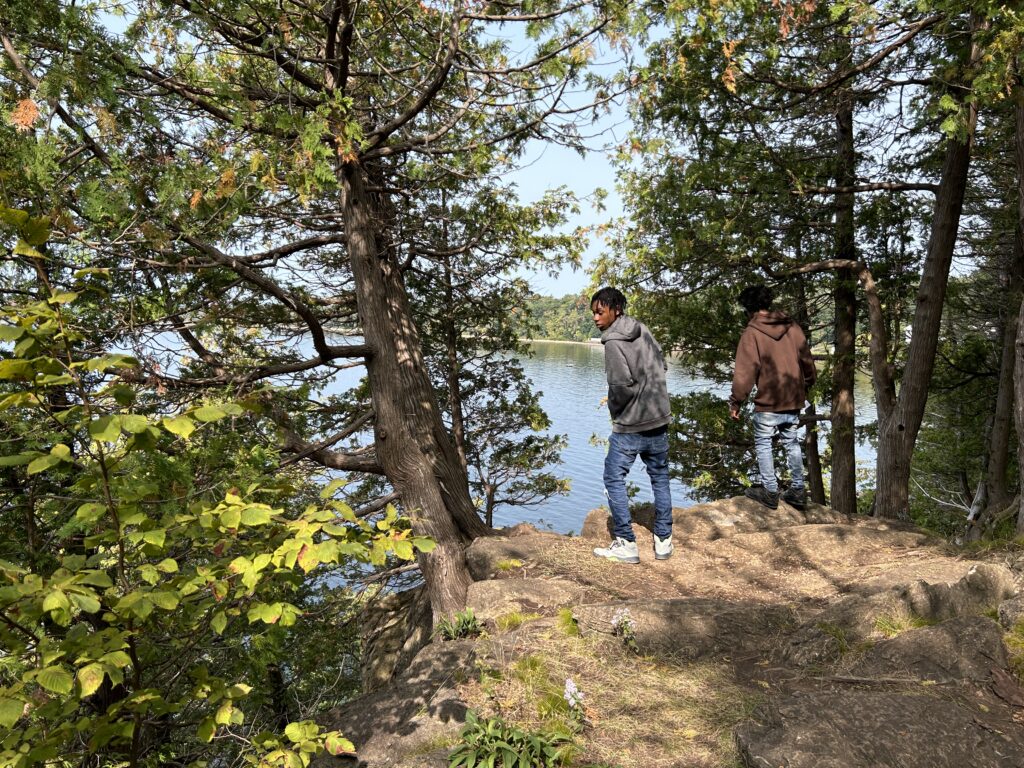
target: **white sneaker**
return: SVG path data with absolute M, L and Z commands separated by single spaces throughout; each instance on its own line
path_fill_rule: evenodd
M 607 548 L 594 548 L 593 553 L 595 556 L 626 563 L 631 563 L 635 564 L 640 562 L 637 545 L 635 541 L 631 542 L 620 537 L 616 537 Z
M 672 541 L 672 535 L 670 534 L 662 540 L 654 534 L 654 551 L 656 560 L 667 560 L 673 554 L 674 548 Z

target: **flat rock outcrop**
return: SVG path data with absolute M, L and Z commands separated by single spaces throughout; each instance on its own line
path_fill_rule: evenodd
M 314 765 L 360 768 L 415 768 L 419 766 L 447 765 L 447 749 L 438 749 L 438 743 L 454 740 L 465 722 L 466 706 L 459 697 L 455 686 L 469 674 L 477 654 L 476 642 L 469 640 L 432 643 L 419 652 L 408 668 L 386 687 L 363 695 L 317 719 L 325 728 L 339 730 L 357 746 L 357 757 L 332 758 L 323 754 Z
M 640 671 L 654 667 L 645 696 L 670 696 L 659 681 L 666 676 L 696 688 L 680 695 L 700 700 L 700 680 L 715 679 L 755 704 L 730 724 L 736 751 L 720 759 L 712 756 L 719 714 L 708 720 L 709 735 L 701 737 L 700 714 L 670 715 L 657 732 L 678 727 L 682 736 L 622 741 L 612 732 L 603 747 L 599 731 L 613 714 L 604 701 L 581 738 L 581 763 L 707 767 L 738 761 L 750 768 L 935 768 L 1016 768 L 1024 766 L 1024 693 L 1012 671 L 1003 634 L 1024 619 L 1024 598 L 1018 596 L 1018 574 L 999 562 L 967 559 L 936 538 L 905 524 L 842 516 L 824 507 L 768 509 L 743 496 L 673 511 L 675 554 L 666 562 L 653 559 L 652 509 L 639 509 L 634 518 L 641 564 L 618 564 L 594 557 L 591 548 L 610 539 L 607 512 L 598 509 L 588 514 L 580 537 L 561 536 L 522 525 L 473 542 L 466 554 L 473 579 L 467 602 L 488 629 L 484 639 L 431 643 L 412 658 L 423 637 L 412 598 L 393 598 L 395 615 L 379 615 L 371 641 L 386 661 L 367 684 L 383 686 L 320 719 L 324 725 L 342 730 L 358 747 L 358 759 L 318 758 L 319 764 L 390 768 L 443 766 L 464 722 L 469 691 L 498 708 L 510 706 L 494 686 L 502 680 L 531 691 L 548 666 L 561 668 L 562 659 L 536 657 L 538 647 L 570 656 L 580 649 L 559 643 L 594 642 L 597 663 L 623 681 L 620 705 L 641 720 L 657 721 L 666 702 L 638 699 L 631 682 Z M 562 677 L 556 676 L 538 696 L 560 701 Z M 405 625 L 416 633 L 408 643 L 396 642 Z M 480 691 L 483 669 L 491 687 Z M 537 702 L 523 712 L 535 718 Z
M 827 690 L 797 693 L 772 701 L 757 711 L 751 720 L 737 728 L 736 739 L 743 765 L 753 768 L 968 768 L 1010 768 L 1024 765 L 1024 743 L 1021 739 L 1021 727 L 1011 720 L 1005 707 L 925 688 L 910 690 Z

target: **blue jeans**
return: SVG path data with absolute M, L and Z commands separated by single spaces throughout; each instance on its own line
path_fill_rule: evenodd
M 800 491 L 804 486 L 803 459 L 798 437 L 799 415 L 791 413 L 753 412 L 755 454 L 757 465 L 751 479 L 756 484 L 760 483 L 768 492 L 777 493 L 779 489 L 774 466 L 772 446 L 772 436 L 777 431 L 786 456 L 791 478 L 791 489 Z
M 632 528 L 625 483 L 625 479 L 638 454 L 642 458 L 650 479 L 654 498 L 655 512 L 654 534 L 663 540 L 672 533 L 672 507 L 668 467 L 668 436 L 666 430 L 659 434 L 647 435 L 640 433 L 612 433 L 609 439 L 609 446 L 604 465 L 604 484 L 613 521 L 613 535 L 629 541 L 636 540 Z

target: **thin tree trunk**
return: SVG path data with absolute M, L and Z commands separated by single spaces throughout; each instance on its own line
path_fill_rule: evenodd
M 808 468 L 807 483 L 810 499 L 817 504 L 825 505 L 826 501 L 823 479 L 821 458 L 818 443 L 818 431 L 816 417 L 816 409 L 813 403 L 806 409 L 806 414 L 813 418 L 806 427 L 805 442 L 805 452 Z
M 806 482 L 810 497 L 813 502 L 824 505 L 825 501 L 824 485 L 822 478 L 822 466 L 818 443 L 818 435 L 817 420 L 813 418 L 816 414 L 816 409 L 812 400 L 805 413 L 812 418 L 808 422 L 805 432 L 804 452 L 807 462 L 807 471 Z M 798 283 L 798 294 L 799 304 L 796 318 L 805 332 L 809 344 L 813 341 L 809 328 L 809 319 L 810 315 L 807 305 L 805 282 L 801 277 Z
M 1007 473 L 1013 419 L 1015 354 L 1018 331 L 1018 310 L 1021 299 L 1021 266 L 1024 261 L 1024 250 L 1019 236 L 1015 238 L 1014 259 L 1009 280 L 1006 304 L 1013 309 L 1005 313 L 1002 334 L 1002 346 L 999 381 L 990 435 L 986 479 L 988 506 L 993 509 L 1003 508 L 1010 497 Z
M 489 532 L 476 513 L 469 496 L 467 479 L 443 424 L 422 355 L 421 345 L 399 269 L 394 257 L 378 246 L 374 221 L 375 204 L 365 188 L 363 168 L 348 162 L 339 173 L 348 252 L 354 278 L 356 298 L 365 340 L 374 352 L 367 361 L 367 372 L 375 413 L 375 446 L 378 461 L 401 499 L 417 533 L 431 537 L 437 545 L 430 553 L 418 555 L 436 620 L 463 609 L 470 578 L 463 550 L 471 539 Z
M 446 302 L 445 313 L 445 335 L 447 366 L 446 376 L 447 380 L 449 410 L 451 421 L 451 428 L 454 445 L 463 472 L 468 472 L 464 416 L 460 382 L 461 374 L 458 352 L 459 333 L 449 308 L 453 307 L 453 295 L 450 257 L 445 256 L 444 274 Z
M 844 514 L 854 514 L 856 510 L 855 406 L 854 398 L 857 306 L 857 291 L 856 276 L 851 268 L 836 269 L 833 285 L 834 315 L 834 352 L 830 440 L 832 452 L 830 502 L 833 509 Z M 837 165 L 836 182 L 839 188 L 852 188 L 856 180 L 856 162 L 854 132 L 854 104 L 852 94 L 844 88 L 838 95 L 839 100 L 836 118 Z M 855 197 L 853 192 L 842 192 L 835 196 L 835 258 L 856 262 L 854 205 Z M 849 59 L 848 42 L 844 36 L 843 42 Z

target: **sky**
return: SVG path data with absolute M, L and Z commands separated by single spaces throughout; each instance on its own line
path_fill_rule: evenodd
M 608 152 L 602 149 L 591 150 L 584 159 L 575 151 L 556 145 L 545 145 L 538 142 L 529 148 L 522 168 L 510 176 L 519 190 L 519 201 L 525 204 L 535 202 L 548 190 L 565 185 L 581 199 L 580 214 L 568 222 L 566 230 L 603 223 L 623 215 L 622 203 L 615 186 L 615 172 Z M 603 251 L 604 243 L 599 237 L 593 236 L 583 258 L 582 269 L 565 268 L 555 277 L 543 272 L 522 272 L 530 281 L 532 289 L 539 294 L 558 297 L 579 292 L 588 286 L 590 281 L 589 269 L 593 261 Z M 621 123 L 605 129 L 604 133 L 589 143 L 609 145 L 624 138 L 627 127 Z M 605 189 L 604 210 L 599 211 L 586 199 L 597 188 Z

